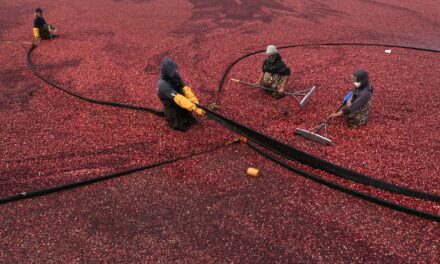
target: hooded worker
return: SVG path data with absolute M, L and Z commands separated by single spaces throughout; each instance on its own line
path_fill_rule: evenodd
M 36 45 L 37 44 L 39 43 L 41 39 L 51 39 L 55 36 L 53 34 L 55 31 L 55 27 L 52 25 L 47 24 L 44 18 L 43 17 L 43 13 L 41 8 L 37 8 L 35 11 L 35 17 L 33 31 Z
M 189 127 L 197 122 L 193 116 L 192 111 L 199 115 L 203 115 L 205 114 L 204 110 L 198 107 L 199 101 L 192 91 L 191 88 L 184 83 L 178 72 L 178 66 L 172 59 L 165 58 L 161 64 L 161 74 L 157 83 L 158 95 L 164 106 L 165 118 L 168 124 L 173 128 L 179 131 L 186 131 Z
M 266 58 L 263 63 L 262 71 L 256 85 L 265 87 L 269 88 L 273 90 L 272 95 L 276 98 L 280 98 L 284 96 L 284 89 L 287 82 L 291 73 L 289 68 L 283 61 L 278 51 L 274 45 L 268 45 L 266 51 Z
M 359 68 L 352 75 L 352 79 L 354 87 L 347 95 L 343 103 L 346 105 L 339 111 L 330 115 L 331 119 L 337 117 L 344 115 L 346 117 L 349 127 L 357 127 L 366 124 L 368 120 L 368 116 L 371 105 L 372 98 L 373 94 L 373 88 L 369 80 L 369 76 L 367 72 L 363 69 Z

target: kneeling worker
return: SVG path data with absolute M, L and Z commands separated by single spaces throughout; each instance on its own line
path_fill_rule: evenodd
M 184 83 L 178 72 L 178 65 L 170 59 L 166 58 L 161 62 L 161 75 L 157 83 L 158 95 L 164 106 L 165 118 L 168 124 L 173 128 L 179 131 L 186 131 L 189 127 L 197 122 L 191 113 L 194 112 L 200 115 L 204 115 L 205 111 L 197 106 L 199 102 L 197 98 L 191 90 L 191 88 Z
M 36 45 L 37 44 L 39 43 L 41 39 L 51 39 L 55 36 L 53 34 L 55 31 L 55 27 L 52 25 L 47 24 L 44 18 L 43 17 L 43 13 L 41 8 L 37 8 L 35 11 L 35 17 L 33 31 Z
M 284 89 L 287 82 L 291 73 L 289 68 L 282 60 L 281 56 L 274 45 L 269 45 L 266 50 L 266 54 L 267 58 L 263 61 L 262 72 L 255 85 L 267 87 L 275 91 L 271 94 L 276 98 L 280 98 L 284 96 Z
M 343 115 L 346 117 L 349 127 L 357 127 L 366 124 L 368 120 L 368 116 L 371 104 L 373 92 L 373 88 L 369 81 L 368 73 L 364 70 L 359 68 L 354 72 L 352 76 L 352 80 L 355 86 L 348 96 L 345 107 L 344 107 L 339 111 L 330 115 L 329 118 L 333 118 L 338 117 Z

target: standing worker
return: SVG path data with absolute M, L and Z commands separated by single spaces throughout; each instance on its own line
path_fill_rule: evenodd
M 35 17 L 33 31 L 36 45 L 37 44 L 39 44 L 40 40 L 43 39 L 51 39 L 55 36 L 53 34 L 55 31 L 55 27 L 52 25 L 47 24 L 44 18 L 43 17 L 43 13 L 41 8 L 37 8 L 35 11 Z
M 352 75 L 352 79 L 354 86 L 353 90 L 346 96 L 349 96 L 345 106 L 339 111 L 330 115 L 329 118 L 333 118 L 338 117 L 343 115 L 346 117 L 348 124 L 351 128 L 360 126 L 366 124 L 368 120 L 368 116 L 371 104 L 373 92 L 373 88 L 369 81 L 369 77 L 367 72 L 363 69 L 359 68 Z
M 161 74 L 157 83 L 158 95 L 164 106 L 165 118 L 168 124 L 174 129 L 181 131 L 186 131 L 189 127 L 197 122 L 193 116 L 192 111 L 199 115 L 204 115 L 205 111 L 198 107 L 198 100 L 192 91 L 191 88 L 184 83 L 178 72 L 178 65 L 170 59 L 166 58 L 161 62 Z
M 263 63 L 262 71 L 256 85 L 267 87 L 275 91 L 271 94 L 276 98 L 280 98 L 284 96 L 284 88 L 288 81 L 291 72 L 289 68 L 282 60 L 281 56 L 274 45 L 269 45 L 266 50 L 266 58 Z

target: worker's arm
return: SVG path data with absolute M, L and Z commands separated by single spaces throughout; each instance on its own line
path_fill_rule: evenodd
M 159 96 L 162 96 L 172 100 L 180 107 L 185 109 L 191 112 L 194 112 L 200 115 L 202 115 L 206 112 L 204 110 L 198 107 L 187 98 L 181 94 L 177 93 L 166 81 L 160 80 L 159 80 L 157 86 L 158 84 L 158 90 Z
M 346 108 L 350 106 L 351 104 L 351 100 L 353 93 L 353 91 L 349 91 L 342 101 L 342 105 L 346 106 Z M 345 113 L 343 112 L 345 108 L 341 110 L 336 112 L 336 113 L 331 114 L 328 118 L 335 118 L 343 115 Z
M 264 76 L 264 72 L 261 72 L 261 73 L 256 83 L 255 84 L 255 85 L 260 86 L 262 85 L 262 83 Z
M 337 112 L 330 115 L 329 118 L 335 118 L 343 115 L 343 111 L 341 110 Z
M 38 44 L 40 40 L 39 28 L 35 27 L 34 26 L 33 31 L 35 42 L 37 44 Z
M 197 98 L 194 94 L 189 86 L 184 86 L 182 90 L 183 90 L 183 92 L 184 96 L 188 99 L 193 103 L 195 104 L 199 104 L 199 102 Z
M 194 112 L 198 114 L 199 115 L 204 115 L 205 113 L 205 111 L 203 109 L 199 108 L 187 98 L 184 96 L 180 94 L 176 94 L 174 97 L 174 102 L 182 108 L 183 108 L 191 112 Z
M 279 89 L 278 88 L 278 93 L 283 94 L 284 92 L 285 87 L 289 79 L 289 75 L 285 75 L 284 77 L 283 75 L 283 79 Z
M 371 98 L 371 91 L 367 89 L 364 89 L 353 102 L 349 106 L 345 107 L 342 111 L 344 115 L 349 115 L 347 114 L 355 112 L 357 111 L 363 107 Z

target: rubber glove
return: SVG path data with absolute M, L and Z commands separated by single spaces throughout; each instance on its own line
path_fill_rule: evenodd
M 195 113 L 201 116 L 205 115 L 206 112 L 202 109 L 200 108 L 196 108 L 194 111 Z
M 33 30 L 34 37 L 36 42 L 38 43 L 40 35 L 39 34 L 39 28 L 34 27 Z
M 180 107 L 192 112 L 193 110 L 194 112 L 197 108 L 198 107 L 187 98 L 184 96 L 180 94 L 177 94 L 173 99 L 176 104 L 180 106 Z
M 184 88 L 183 86 L 183 92 L 184 96 L 188 99 L 193 103 L 195 104 L 199 104 L 199 102 L 197 98 L 194 94 L 189 86 L 185 86 Z
M 343 102 L 342 103 L 344 106 L 346 104 L 351 97 L 353 93 L 353 91 L 350 91 L 344 98 Z

